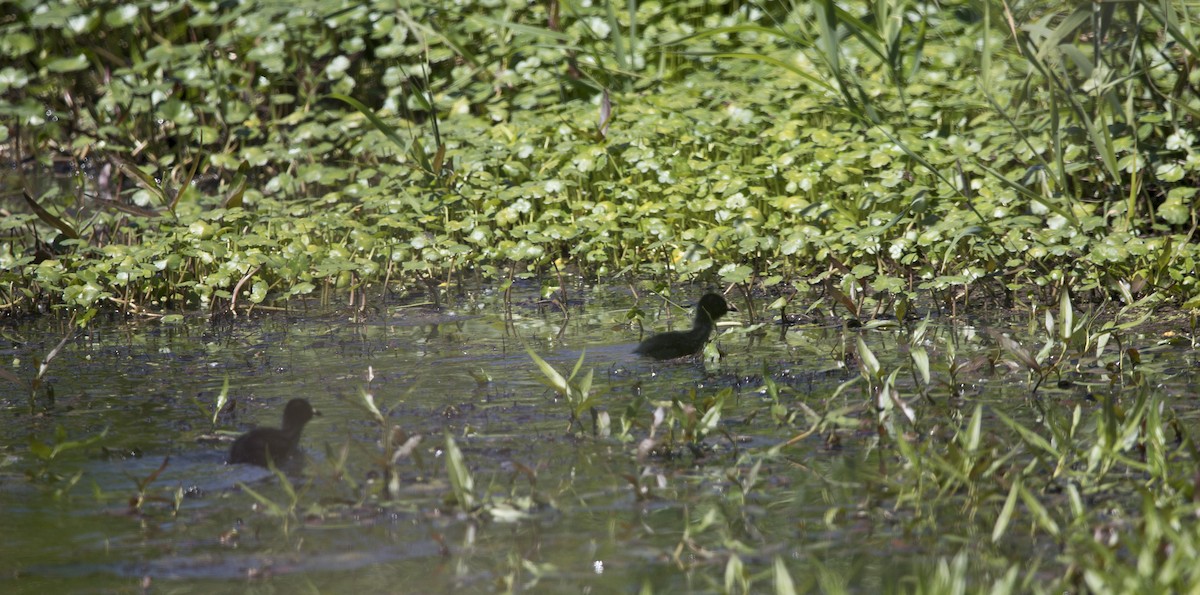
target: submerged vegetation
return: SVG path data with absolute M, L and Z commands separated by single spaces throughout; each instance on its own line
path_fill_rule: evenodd
M 929 296 L 956 307 L 973 289 L 1011 301 L 1053 299 L 1060 287 L 1088 297 L 1195 303 L 1194 208 L 1197 181 L 1195 23 L 1185 3 L 1062 6 L 1040 2 L 959 6 L 897 1 L 858 7 L 819 3 L 680 2 L 616 5 L 567 2 L 358 3 L 322 1 L 276 4 L 199 2 L 96 5 L 19 1 L 0 22 L 3 158 L 19 167 L 8 176 L 0 258 L 0 295 L 6 309 L 115 308 L 149 314 L 200 307 L 282 304 L 294 296 L 343 294 L 360 303 L 384 287 L 431 291 L 462 278 L 502 280 L 570 270 L 586 278 L 707 279 L 759 287 L 824 285 L 837 300 L 867 314 Z M 43 172 L 52 167 L 71 175 L 52 185 Z
M 27 417 L 6 408 L 0 426 L 29 436 L 28 450 L 7 446 L 0 479 L 24 472 L 26 481 L 5 481 L 0 497 L 11 522 L 70 504 L 72 525 L 121 519 L 100 533 L 57 530 L 83 550 L 69 555 L 30 542 L 37 531 L 15 532 L 0 551 L 17 585 L 31 591 L 42 577 L 76 576 L 127 586 L 130 560 L 146 560 L 136 574 L 187 591 L 195 578 L 261 581 L 284 587 L 290 573 L 318 583 L 333 578 L 343 587 L 374 591 L 402 576 L 414 591 L 566 589 L 729 592 L 1183 592 L 1196 581 L 1198 485 L 1194 399 L 1185 398 L 1195 373 L 1178 363 L 1195 352 L 1187 340 L 1159 340 L 1140 331 L 1140 316 L 1108 322 L 1080 313 L 1065 296 L 1049 313 L 1032 313 L 1008 335 L 985 333 L 959 321 L 892 321 L 870 330 L 814 325 L 791 329 L 777 343 L 748 344 L 746 329 L 726 330 L 700 364 L 654 362 L 601 346 L 579 355 L 513 346 L 511 335 L 484 317 L 429 326 L 337 324 L 264 315 L 245 323 L 227 347 L 186 335 L 144 336 L 128 347 L 93 341 L 58 356 L 85 388 L 49 373 L 70 405 Z M 216 428 L 234 436 L 250 422 L 239 411 L 275 424 L 281 403 L 299 391 L 310 394 L 325 414 L 306 429 L 302 445 L 310 458 L 302 475 L 223 464 L 229 446 L 191 440 Z M 609 328 L 626 310 L 592 305 L 589 325 L 572 324 L 566 340 L 578 343 L 591 328 Z M 90 374 L 120 361 L 144 361 L 157 371 L 132 388 L 125 374 Z M 559 312 L 513 320 L 513 332 L 533 343 Z M 196 394 L 219 404 L 215 412 L 192 406 Z M 197 317 L 167 329 L 209 328 Z M 497 292 L 484 301 L 497 310 L 502 298 Z M 56 565 L 24 551 L 49 552 Z M 149 398 L 132 398 L 121 391 L 153 392 Z M 471 338 L 444 336 L 455 327 Z
M 184 322 L 182 311 L 284 307 L 315 295 L 364 307 L 383 293 L 412 293 L 440 305 L 456 284 L 543 282 L 543 294 L 625 278 L 658 289 L 683 281 L 740 286 L 749 326 L 728 335 L 760 341 L 768 316 L 790 323 L 819 286 L 821 312 L 843 307 L 852 319 L 805 358 L 835 371 L 816 391 L 764 360 L 752 372 L 717 370 L 682 393 L 651 388 L 649 380 L 594 373 L 586 351 L 562 367 L 537 345 L 526 346 L 532 372 L 561 404 L 539 403 L 536 420 L 553 419 L 560 451 L 508 462 L 509 479 L 479 472 L 473 432 L 491 419 L 445 405 L 440 417 L 466 420 L 440 437 L 411 433 L 376 403 L 373 368 L 356 397 L 372 439 L 330 448 L 315 475 L 242 489 L 289 534 L 299 521 L 359 519 L 378 509 L 459 524 L 468 551 L 482 522 L 569 522 L 545 516 L 587 506 L 639 509 L 627 526 L 612 523 L 592 547 L 645 546 L 645 565 L 680 574 L 666 586 L 730 592 L 809 590 L 1170 592 L 1186 590 L 1198 580 L 1200 459 L 1187 411 L 1159 383 L 1184 376 L 1153 355 L 1195 339 L 1139 334 L 1156 307 L 1198 308 L 1195 199 L 1200 182 L 1196 8 L 1185 3 L 919 2 L 524 2 L 167 2 L 87 3 L 14 0 L 0 18 L 0 155 L 5 161 L 0 229 L 0 308 L 5 314 L 70 312 L 67 335 L 39 352 L 31 382 L 3 372 L 28 393 L 28 411 L 53 401 L 53 370 L 77 328 L 107 310 Z M 29 455 L 4 459 L 53 496 L 65 498 L 83 477 L 63 460 L 111 438 L 107 428 L 76 432 L 58 426 L 29 437 Z M 977 297 L 1015 307 L 1021 331 L 948 331 L 920 314 L 969 308 Z M 493 586 L 510 591 L 573 577 L 548 555 L 511 551 Z M 182 490 L 156 491 L 165 460 L 135 477 L 130 515 L 181 514 Z M 833 552 L 859 531 L 873 561 L 892 546 L 920 551 L 858 585 L 855 565 Z M 229 375 L 213 409 L 200 405 L 206 427 L 228 415 Z M 513 420 L 504 449 L 531 437 Z M 477 368 L 470 373 L 481 388 L 502 370 Z M 434 488 L 438 504 L 406 490 L 410 483 Z M 577 474 L 595 469 L 601 479 L 581 490 Z M 715 345 L 698 356 L 708 365 L 723 357 Z M 612 326 L 642 322 L 636 306 Z M 447 556 L 442 525 L 428 532 Z M 780 326 L 785 349 L 797 333 Z

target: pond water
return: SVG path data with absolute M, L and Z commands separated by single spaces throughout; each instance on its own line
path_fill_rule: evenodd
M 878 454 L 878 429 L 861 387 L 834 393 L 859 373 L 848 353 L 860 335 L 887 367 L 907 356 L 899 326 L 883 331 L 851 330 L 823 321 L 791 327 L 749 324 L 745 307 L 722 328 L 720 361 L 651 362 L 630 355 L 639 335 L 625 315 L 636 302 L 627 290 L 595 288 L 573 290 L 567 309 L 533 299 L 532 289 L 514 294 L 509 318 L 501 293 L 469 292 L 440 310 L 420 301 L 377 305 L 364 313 L 259 313 L 216 324 L 199 314 L 173 326 L 145 320 L 95 320 L 53 359 L 31 417 L 28 388 L 0 378 L 0 590 L 6 593 L 167 591 L 181 593 L 230 591 L 409 593 L 525 591 L 572 592 L 723 592 L 734 575 L 768 591 L 779 559 L 799 589 L 843 587 L 859 593 L 911 588 L 905 579 L 989 528 L 940 529 L 941 507 L 953 509 L 957 500 L 920 507 L 900 506 L 886 477 L 896 454 Z M 309 398 L 320 413 L 302 434 L 308 465 L 285 482 L 267 469 L 223 463 L 233 436 L 255 425 L 278 426 L 283 404 L 297 395 Z M 968 417 L 975 402 L 1010 402 L 1009 415 L 1029 417 L 1025 373 L 967 373 L 954 398 L 948 385 L 927 402 L 908 389 L 907 404 L 951 418 Z M 590 414 L 568 434 L 569 407 L 543 383 L 526 344 L 566 376 L 582 353 L 593 376 L 592 392 L 613 426 L 607 435 L 595 436 Z M 677 424 L 673 443 L 639 454 L 639 442 L 668 432 L 666 425 L 652 429 L 657 404 L 696 405 L 725 394 L 719 422 L 695 450 L 686 447 Z M 3 364 L 25 383 L 68 328 L 64 321 L 42 318 L 4 328 Z M 468 515 L 456 504 L 446 461 L 448 435 L 461 450 L 482 507 Z M 389 496 L 383 437 L 394 426 L 422 441 L 391 468 L 398 482 Z M 638 303 L 649 329 L 685 328 L 691 315 L 644 296 Z M 955 343 L 964 355 L 985 349 L 971 326 L 935 324 L 932 344 Z M 763 456 L 811 427 L 804 411 L 845 421 Z M 387 430 L 362 405 L 365 391 L 386 414 Z M 229 403 L 213 421 L 212 411 L 227 382 Z M 1079 401 L 1079 389 L 1062 389 L 1063 402 Z

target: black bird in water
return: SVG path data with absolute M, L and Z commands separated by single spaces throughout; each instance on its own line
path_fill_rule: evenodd
M 282 428 L 256 428 L 244 434 L 235 440 L 230 450 L 228 462 L 232 464 L 237 463 L 246 463 L 267 467 L 269 461 L 278 466 L 282 464 L 296 453 L 301 433 L 306 423 L 310 421 L 314 415 L 314 410 L 307 399 L 293 398 L 287 404 L 284 411 Z
M 715 322 L 728 312 L 737 310 L 720 295 L 715 293 L 708 293 L 700 298 L 692 329 L 688 331 L 673 331 L 653 335 L 639 344 L 634 353 L 658 360 L 668 360 L 692 355 L 701 351 L 715 327 Z

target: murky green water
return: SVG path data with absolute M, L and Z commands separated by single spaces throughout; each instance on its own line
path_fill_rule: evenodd
M 481 291 L 438 312 L 427 306 L 387 305 L 357 320 L 353 315 L 262 314 L 214 327 L 202 316 L 178 326 L 97 320 L 50 364 L 54 407 L 30 417 L 26 389 L 4 382 L 0 471 L 0 590 L 7 592 L 231 591 L 410 593 L 520 590 L 586 592 L 722 592 L 728 563 L 735 553 L 757 585 L 769 585 L 772 559 L 788 560 L 798 586 L 817 587 L 830 577 L 852 577 L 851 589 L 865 593 L 891 587 L 945 544 L 936 525 L 897 511 L 872 448 L 874 425 L 807 437 L 753 471 L 752 454 L 784 442 L 808 426 L 800 414 L 791 426 L 774 419 L 762 372 L 785 389 L 787 409 L 801 401 L 826 414 L 846 403 L 851 419 L 861 415 L 861 390 L 828 400 L 838 385 L 858 373 L 841 362 L 856 332 L 810 324 L 785 333 L 769 323 L 753 338 L 745 324 L 720 338 L 727 357 L 719 363 L 650 363 L 629 354 L 639 337 L 624 319 L 633 298 L 615 289 L 575 293 L 568 319 L 558 307 L 518 298 L 507 322 L 499 296 Z M 292 478 L 295 499 L 268 470 L 223 464 L 230 438 L 256 424 L 278 425 L 283 404 L 294 396 L 307 396 L 322 413 L 306 429 L 302 443 L 310 459 L 303 475 Z M 603 409 L 617 422 L 632 403 L 630 440 L 567 434 L 568 410 L 545 385 L 522 345 L 527 344 L 565 373 L 584 350 Z M 734 392 L 700 458 L 686 450 L 639 460 L 635 446 L 650 433 L 654 401 L 711 396 L 728 387 Z M 382 498 L 382 430 L 359 404 L 365 389 L 405 432 L 424 437 L 416 456 L 396 463 L 401 487 L 395 498 Z M 61 323 L 41 320 L 5 328 L 4 364 L 24 380 L 62 335 Z M 499 510 L 519 510 L 514 521 L 487 514 L 469 518 L 453 505 L 443 452 L 445 434 L 453 435 L 472 471 L 476 493 Z M 969 398 L 1005 399 L 1025 389 L 1019 382 L 972 385 Z M 894 360 L 900 352 L 895 332 L 865 333 L 880 359 Z M 29 441 L 50 445 L 93 439 L 91 444 L 39 458 Z M 235 406 L 211 422 L 211 409 L 227 378 Z M 667 325 L 652 301 L 642 301 L 654 329 Z M 277 515 L 242 485 L 290 513 Z M 674 313 L 675 329 L 687 324 L 687 314 Z M 959 330 L 964 348 L 973 340 Z

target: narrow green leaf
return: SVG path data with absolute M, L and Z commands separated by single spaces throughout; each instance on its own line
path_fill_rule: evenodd
M 1041 367 L 1037 360 L 1014 340 L 998 331 L 989 330 L 989 334 L 999 343 L 1002 348 L 1032 371 L 1040 373 Z
M 883 392 L 895 408 L 899 409 L 910 423 L 915 423 L 915 412 L 901 396 L 895 382 L 901 370 L 897 367 L 889 376 L 885 383 Z
M 556 370 L 541 358 L 530 348 L 526 347 L 527 352 L 543 374 L 548 385 L 565 397 L 569 394 L 569 386 L 566 379 Z
M 589 369 L 577 385 L 576 390 L 571 392 L 577 393 L 574 398 L 579 402 L 575 406 L 575 412 L 577 416 L 582 413 L 583 409 L 590 405 L 593 400 L 589 398 L 589 394 L 594 374 L 594 369 Z
M 361 113 L 382 133 L 397 147 L 398 153 L 403 154 L 408 153 L 412 145 L 412 140 L 407 141 L 401 138 L 393 127 L 386 123 L 375 114 L 375 112 L 353 97 L 338 93 L 332 93 L 326 97 L 340 101 L 349 105 Z
M 878 360 L 864 342 L 860 334 L 857 338 L 857 349 L 859 356 L 864 368 L 871 378 L 878 378 L 881 368 L 881 366 Z
M 215 407 L 212 416 L 212 422 L 214 426 L 217 422 L 217 419 L 219 414 L 227 402 L 230 382 L 228 374 L 226 374 L 224 380 L 222 388 L 216 398 Z
M 74 227 L 63 220 L 42 208 L 32 196 L 26 190 L 23 195 L 28 205 L 32 209 L 39 219 L 57 229 L 65 236 L 71 239 L 79 239 L 79 236 Z
M 269 515 L 278 517 L 282 517 L 287 515 L 286 511 L 283 507 L 251 488 L 246 484 L 242 482 L 237 482 L 240 489 L 249 494 L 261 505 L 266 509 Z
M 149 192 L 154 194 L 160 204 L 168 204 L 164 191 L 159 182 L 150 175 L 143 171 L 139 166 L 122 155 L 118 154 L 114 154 L 113 159 L 117 162 L 118 168 L 128 176 L 132 177 L 141 186 Z
M 572 370 L 570 376 L 571 380 L 575 378 L 581 368 L 585 358 L 586 353 L 586 349 L 580 352 L 581 353 Z
M 735 593 L 735 586 L 743 584 L 744 566 L 739 557 L 735 554 L 731 554 L 726 563 L 724 575 L 724 593 Z
M 980 160 L 976 160 L 975 165 L 1004 186 L 1039 204 L 1055 214 L 1062 216 L 1075 228 L 1079 225 L 1078 219 L 1071 210 L 1067 209 L 1056 203 L 1048 200 L 1040 194 L 1031 190 L 1023 184 L 1009 179 L 1002 173 L 985 164 Z
M 964 446 L 968 452 L 973 453 L 978 452 L 981 441 L 982 413 L 982 405 L 977 404 L 971 419 L 969 423 Z
M 724 403 L 724 399 L 718 399 L 704 414 L 701 419 L 698 428 L 700 434 L 704 435 L 716 428 L 721 416 L 721 412 Z
M 470 474 L 461 451 L 451 435 L 447 432 L 445 441 L 446 455 L 446 467 L 453 493 L 460 507 L 465 511 L 469 512 L 475 508 L 475 498 L 473 492 L 473 479 Z
M 243 203 L 243 198 L 247 183 L 247 175 L 249 171 L 249 163 L 246 161 L 242 161 L 233 179 L 230 192 L 222 203 L 225 208 L 232 208 L 241 207 Z
M 174 213 L 177 205 L 184 193 L 191 184 L 202 164 L 207 159 L 205 155 L 202 155 L 193 160 L 193 164 L 189 171 L 168 207 L 171 212 Z M 238 173 L 241 173 L 240 168 Z
M 424 171 L 433 173 L 433 166 L 428 157 L 419 138 L 414 137 L 411 141 L 409 153 L 410 158 Z
M 1021 487 L 1021 478 L 1017 477 L 1010 489 L 1009 493 L 999 515 L 998 516 L 994 525 L 991 537 L 992 543 L 996 543 L 1003 537 L 1012 518 L 1017 500 Z
M 928 353 L 924 347 L 918 346 L 910 349 L 910 356 L 921 378 L 924 385 L 929 385 L 931 378 L 930 363 Z
M 836 92 L 836 88 L 824 79 L 795 65 L 770 56 L 741 52 L 682 52 L 683 56 L 740 59 L 755 61 L 779 67 L 830 92 Z
M 1060 454 L 1046 439 L 1007 416 L 1002 411 L 993 411 L 1001 421 L 1018 433 L 1027 444 L 1050 455 L 1055 458 L 1059 458 Z
M 1069 340 L 1074 331 L 1073 310 L 1068 290 L 1065 287 L 1061 289 L 1059 321 L 1060 322 L 1059 335 L 1061 340 L 1065 342 Z
M 774 559 L 773 568 L 774 590 L 776 595 L 795 595 L 796 591 L 793 581 L 782 558 L 777 555 Z
M 270 454 L 268 451 L 268 467 L 275 475 L 279 481 L 280 486 L 288 497 L 291 504 L 288 508 L 289 511 L 293 510 L 295 505 L 298 501 L 298 497 L 294 487 L 284 471 L 276 467 L 275 462 L 270 458 Z
M 1022 499 L 1029 510 L 1033 515 L 1038 525 L 1049 534 L 1056 537 L 1060 534 L 1060 530 L 1057 524 L 1052 518 L 1047 510 L 1032 492 L 1026 489 L 1023 485 L 1019 485 L 1018 488 Z
M 467 18 L 468 21 L 482 21 L 497 27 L 508 29 L 516 33 L 537 37 L 544 37 L 564 44 L 568 44 L 572 42 L 572 36 L 546 28 L 531 26 L 481 15 L 472 15 Z M 565 49 L 569 49 L 575 51 L 582 51 L 582 48 L 575 46 L 566 46 Z
M 370 414 L 374 418 L 376 422 L 381 424 L 385 423 L 385 418 L 376 405 L 373 395 L 365 390 L 360 388 L 359 396 L 362 405 Z

